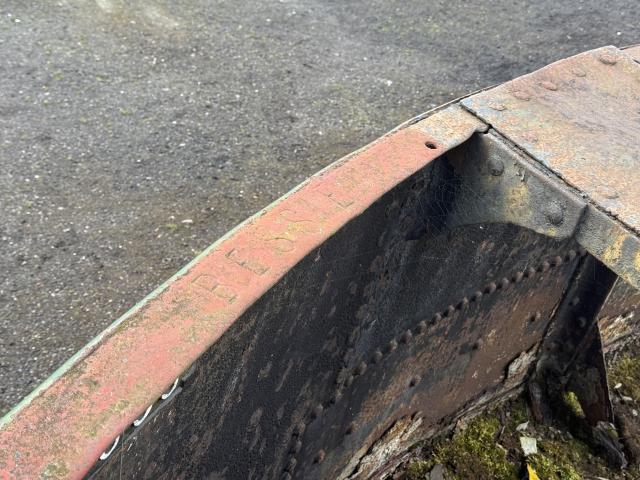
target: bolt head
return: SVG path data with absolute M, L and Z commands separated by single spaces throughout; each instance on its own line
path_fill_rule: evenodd
M 575 75 L 577 77 L 584 77 L 586 76 L 586 72 L 582 69 L 578 67 L 575 67 L 571 70 L 574 76 Z
M 557 226 L 563 223 L 564 219 L 564 213 L 562 207 L 556 203 L 552 203 L 547 206 L 545 210 L 545 214 L 548 220 L 552 225 Z
M 531 96 L 528 92 L 521 90 L 517 90 L 512 94 L 518 99 L 524 101 L 529 101 L 531 97 Z
M 604 52 L 606 53 L 602 53 L 599 57 L 600 62 L 606 65 L 614 65 L 617 63 L 617 59 L 615 55 L 611 54 L 612 53 Z
M 555 91 L 559 89 L 558 88 L 556 84 L 550 81 L 543 81 L 542 83 L 541 81 L 541 86 L 546 89 L 551 91 Z
M 504 164 L 500 159 L 494 158 L 490 158 L 488 162 L 488 166 L 489 170 L 492 176 L 501 176 L 504 172 Z

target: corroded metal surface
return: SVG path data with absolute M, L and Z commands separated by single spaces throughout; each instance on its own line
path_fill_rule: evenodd
M 462 104 L 490 124 L 501 133 L 574 187 L 583 192 L 607 212 L 635 231 L 640 231 L 640 198 L 638 162 L 640 147 L 640 124 L 637 120 L 640 103 L 640 65 L 628 54 L 613 47 L 604 47 L 559 61 L 531 74 L 520 77 L 495 88 L 463 100 Z
M 599 313 L 598 323 L 603 339 L 605 352 L 617 349 L 640 334 L 640 291 L 634 288 L 619 278 L 610 293 L 602 309 Z
M 153 478 L 161 473 L 170 478 L 290 478 L 320 479 L 363 475 L 380 467 L 374 462 L 358 462 L 391 425 L 408 416 L 420 424 L 406 429 L 401 446 L 407 446 L 438 426 L 439 421 L 482 396 L 491 397 L 517 387 L 527 369 L 526 361 L 508 367 L 524 353 L 534 351 L 580 257 L 571 239 L 560 242 L 506 224 L 469 226 L 443 235 L 407 240 L 425 205 L 438 201 L 427 186 L 451 171 L 445 161 L 437 161 L 424 172 L 409 179 L 309 255 L 237 321 L 201 359 L 175 399 L 139 428 L 129 431 L 113 458 L 99 464 L 94 478 L 108 478 L 121 470 L 125 478 Z
M 640 226 L 640 190 L 637 186 L 639 181 L 640 124 L 636 121 L 640 104 L 640 66 L 630 54 L 635 50 L 625 52 L 612 47 L 604 47 L 563 60 L 495 88 L 462 100 L 461 104 L 487 122 L 502 135 L 547 168 L 547 174 L 556 175 L 592 202 L 585 210 L 583 220 L 575 232 L 579 242 L 608 266 L 636 287 L 640 287 L 640 241 L 637 236 Z
M 456 185 L 446 183 L 433 187 L 443 189 L 443 197 L 448 196 L 450 200 L 449 208 L 451 212 L 444 227 L 448 229 L 465 224 L 492 223 L 508 223 L 520 226 L 554 238 L 570 238 L 582 220 L 585 201 L 578 196 L 566 191 L 565 186 L 540 172 L 527 158 L 491 130 L 488 134 L 477 135 L 448 155 L 459 180 Z
M 132 421 L 138 417 L 249 308 L 303 258 L 368 208 L 385 193 L 444 153 L 441 140 L 448 145 L 459 144 L 485 125 L 460 109 L 455 116 L 459 122 L 448 130 L 448 139 L 432 138 L 416 125 L 396 131 L 322 171 L 286 197 L 251 219 L 212 247 L 166 285 L 105 332 L 51 380 L 6 417 L 0 427 L 0 445 L 9 447 L 0 449 L 0 478 L 35 478 L 43 475 L 78 478 L 84 474 Z M 438 122 L 438 112 L 421 123 Z
M 638 127 L 622 117 L 638 106 L 638 70 L 633 48 L 624 53 L 609 47 L 559 62 L 540 71 L 426 114 L 327 168 L 226 236 L 96 339 L 1 422 L 0 478 L 113 478 L 202 478 L 363 479 L 382 476 L 412 443 L 428 437 L 466 412 L 518 390 L 540 356 L 541 344 L 550 332 L 569 343 L 560 365 L 580 364 L 584 373 L 600 369 L 602 346 L 590 329 L 598 318 L 606 347 L 628 333 L 630 322 L 622 328 L 618 318 L 635 314 L 640 273 L 640 252 L 637 177 Z M 587 405 L 594 419 L 609 418 L 606 382 L 599 378 L 598 402 Z M 604 291 L 583 272 L 592 262 L 608 282 Z M 584 291 L 593 302 L 576 304 L 569 295 Z M 575 325 L 575 305 L 591 321 Z M 612 270 L 628 282 L 613 285 Z M 581 246 L 603 262 L 598 264 Z

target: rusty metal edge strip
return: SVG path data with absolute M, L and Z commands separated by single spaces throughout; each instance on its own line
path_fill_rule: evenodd
M 0 479 L 45 477 L 80 478 L 88 471 L 99 456 L 127 426 L 165 391 L 167 387 L 216 341 L 240 315 L 302 259 L 392 188 L 450 149 L 467 140 L 475 131 L 486 131 L 486 125 L 455 104 L 410 126 L 404 125 L 321 171 L 266 208 L 232 230 L 110 326 L 75 355 L 0 421 Z

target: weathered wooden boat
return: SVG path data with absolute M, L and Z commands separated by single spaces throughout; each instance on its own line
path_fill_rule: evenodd
M 566 59 L 507 83 L 447 104 L 408 122 L 364 148 L 336 162 L 230 232 L 92 341 L 7 415 L 0 423 L 0 478 L 67 478 L 352 479 L 381 478 L 395 466 L 410 446 L 454 423 L 459 418 L 528 387 L 541 410 L 559 389 L 576 392 L 591 428 L 613 420 L 602 355 L 638 331 L 640 272 L 640 121 L 640 48 L 604 47 Z

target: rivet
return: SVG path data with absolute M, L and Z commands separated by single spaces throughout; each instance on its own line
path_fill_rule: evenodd
M 404 332 L 400 338 L 402 342 L 402 343 L 406 344 L 410 342 L 413 336 L 410 330 L 408 330 Z
M 347 427 L 345 431 L 345 434 L 348 435 L 352 434 L 354 432 L 355 428 L 355 423 L 353 422 L 351 422 Z
M 295 436 L 301 436 L 304 432 L 306 428 L 306 424 L 303 422 L 299 422 L 295 427 L 293 432 Z
M 359 363 L 355 369 L 354 372 L 355 375 L 361 375 L 365 372 L 367 368 L 367 364 L 363 361 Z
M 442 319 L 442 315 L 440 313 L 436 313 L 434 316 L 433 321 L 434 319 L 434 323 L 440 322 Z
M 517 272 L 514 276 L 513 280 L 515 283 L 519 283 L 522 281 L 524 274 L 521 272 Z
M 468 298 L 466 297 L 464 297 L 461 301 L 459 305 L 459 309 L 463 309 L 468 307 L 469 303 L 470 303 Z
M 561 345 L 559 342 L 555 341 L 551 341 L 548 346 L 548 351 L 553 352 L 557 352 L 561 350 Z
M 554 266 L 561 266 L 564 262 L 563 257 L 559 255 L 554 257 L 553 262 Z
M 515 97 L 521 100 L 526 101 L 530 100 L 531 96 L 528 92 L 520 90 L 515 90 L 517 91 L 513 92 L 514 97 Z
M 574 67 L 571 71 L 575 77 L 584 77 L 586 76 L 586 72 L 582 69 L 578 67 Z
M 315 419 L 316 419 L 321 416 L 322 412 L 323 412 L 324 408 L 322 404 L 318 404 L 314 409 L 312 413 L 312 418 Z
M 452 316 L 454 312 L 455 314 L 456 309 L 455 306 L 451 305 L 450 304 L 447 308 L 447 316 Z
M 376 350 L 373 355 L 372 358 L 373 363 L 378 363 L 382 360 L 383 356 L 382 352 L 380 350 Z
M 536 272 L 535 268 L 533 267 L 528 267 L 525 273 L 525 276 L 528 278 L 535 276 Z
M 506 110 L 506 106 L 504 104 L 498 103 L 492 103 L 489 105 L 489 109 L 490 108 L 497 111 L 502 111 Z
M 299 453 L 302 447 L 302 441 L 298 440 L 292 445 L 291 452 L 292 453 Z
M 553 225 L 557 226 L 563 223 L 564 217 L 564 213 L 562 207 L 556 203 L 550 203 L 545 210 L 545 214 L 549 222 Z
M 478 290 L 473 294 L 472 298 L 474 301 L 478 301 L 482 298 L 483 294 L 482 292 Z
M 488 164 L 489 170 L 492 176 L 501 176 L 504 172 L 504 166 L 503 162 L 499 159 L 495 158 L 490 158 L 488 162 Z
M 424 320 L 419 322 L 416 328 L 416 333 L 419 334 L 419 335 L 424 333 L 427 329 L 427 324 Z
M 550 81 L 542 81 L 540 84 L 542 87 L 548 90 L 552 91 L 556 91 L 558 88 L 556 84 Z
M 541 266 L 541 271 L 543 272 L 548 272 L 551 266 L 549 262 L 548 261 L 544 261 Z
M 389 352 L 393 352 L 397 348 L 398 344 L 396 340 L 392 340 L 388 343 L 387 347 L 387 351 Z
M 297 461 L 295 457 L 291 457 L 293 458 L 290 458 L 286 468 L 287 471 L 290 472 L 294 471 L 297 464 Z
M 313 462 L 317 464 L 317 463 L 321 463 L 324 459 L 326 455 L 325 451 L 323 450 L 319 450 L 321 451 L 318 451 L 314 458 Z
M 501 279 L 500 283 L 502 289 L 506 289 L 509 286 L 510 282 L 507 278 L 502 278 L 502 281 Z
M 489 294 L 495 292 L 497 288 L 497 285 L 494 283 L 496 282 L 490 282 L 485 288 L 485 293 Z
M 606 65 L 615 65 L 617 62 L 617 58 L 613 55 L 607 52 L 600 54 L 599 59 L 600 62 Z

